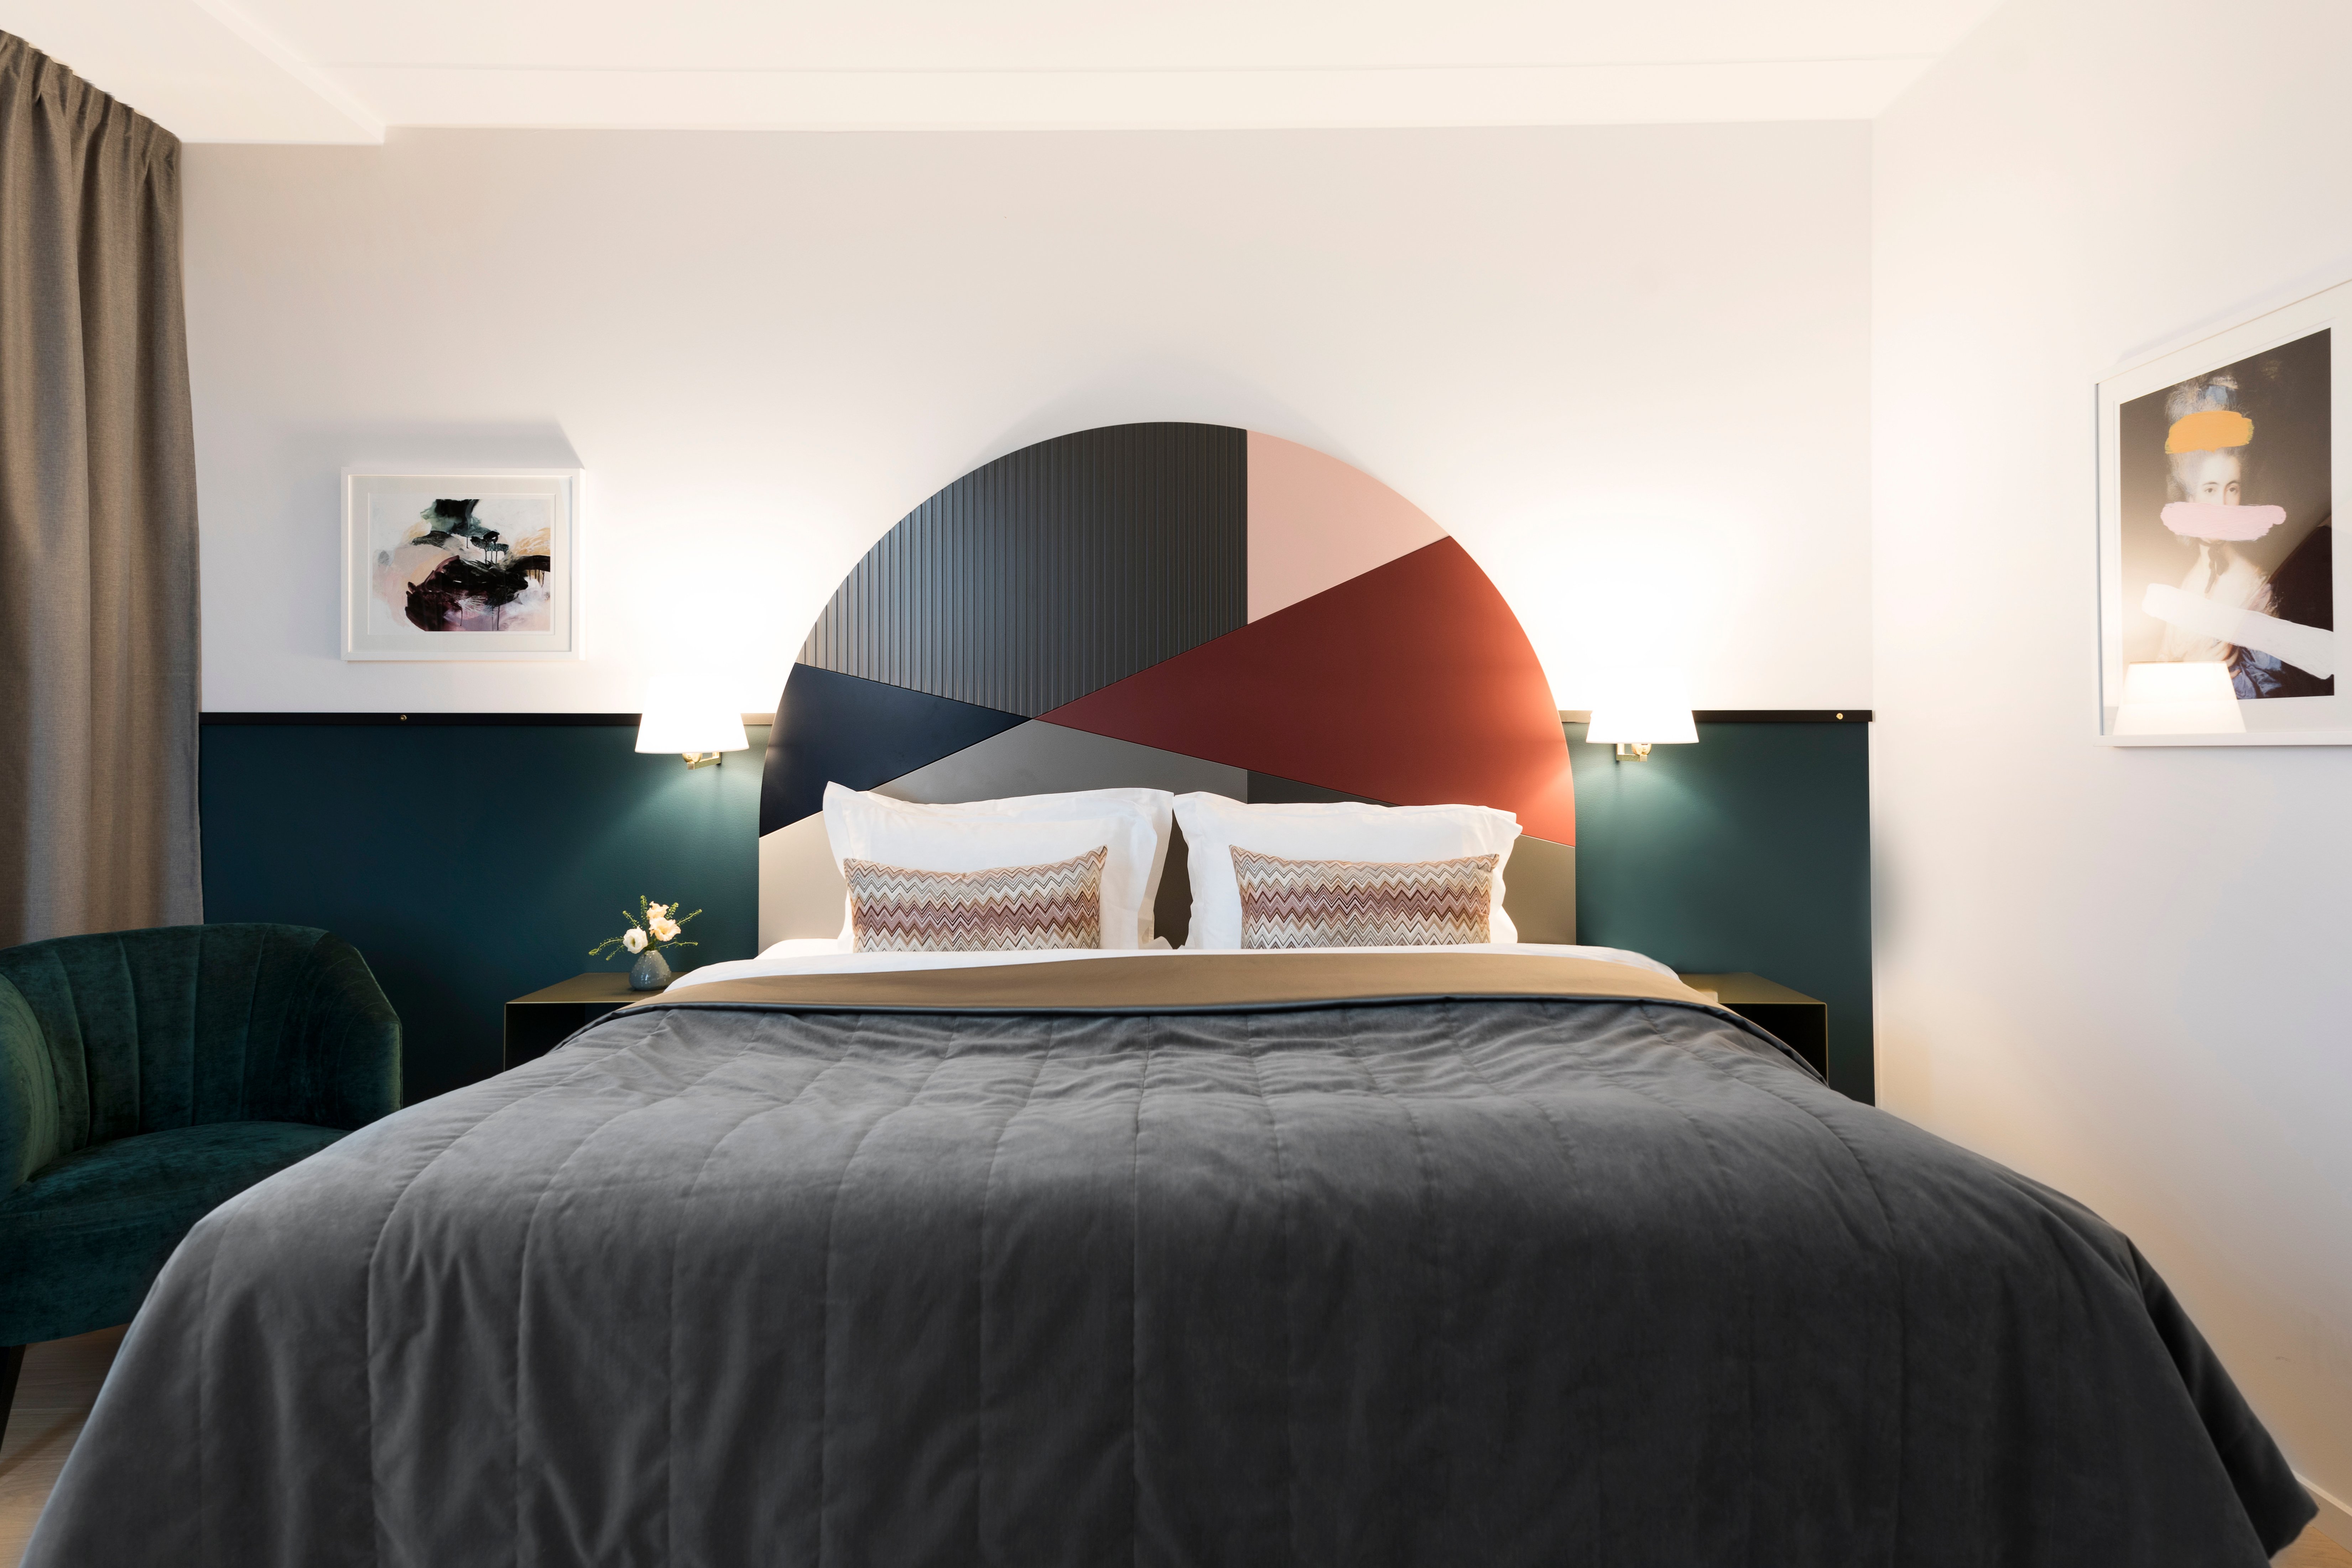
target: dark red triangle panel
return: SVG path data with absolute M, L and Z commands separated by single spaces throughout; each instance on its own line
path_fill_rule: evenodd
M 1526 833 L 1568 845 L 1574 842 L 1573 793 L 1566 744 L 1548 681 L 1515 616 L 1480 568 L 1455 542 L 1447 538 L 1039 716 L 1054 723 L 1397 804 L 1474 803 L 1513 810 Z

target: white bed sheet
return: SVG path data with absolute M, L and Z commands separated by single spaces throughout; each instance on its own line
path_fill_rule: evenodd
M 1180 962 L 1200 953 L 1159 945 L 1139 950 L 1084 949 L 940 952 L 843 952 L 830 937 L 781 941 L 754 959 L 720 962 L 695 968 L 671 983 L 668 994 L 698 984 L 769 976 L 895 972 L 1148 956 Z M 1593 946 L 1533 943 L 1487 943 L 1438 948 L 1394 947 L 1214 952 L 1215 957 L 1251 956 L 1276 963 L 1297 952 L 1400 953 L 1431 952 L 1499 953 L 1575 958 L 1619 963 L 1673 976 L 1671 968 L 1638 952 Z

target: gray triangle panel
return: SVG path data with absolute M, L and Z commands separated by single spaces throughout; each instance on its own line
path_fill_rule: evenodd
M 1034 720 L 982 740 L 961 751 L 877 786 L 878 793 L 911 802 L 957 802 L 1119 787 L 1159 788 L 1175 794 L 1203 791 L 1241 798 L 1250 777 L 1239 768 Z
M 1219 426 L 1164 423 L 1107 426 L 1043 441 L 985 465 L 948 486 L 894 527 L 852 571 L 820 617 L 800 655 L 800 664 L 1031 718 L 1238 628 L 1246 623 L 1247 494 L 1245 431 Z
M 878 793 L 902 799 L 938 803 L 1121 787 L 1155 788 L 1176 794 L 1203 791 L 1242 799 L 1251 777 L 1240 768 L 1033 720 L 878 786 Z M 1191 892 L 1181 832 L 1177 829 L 1154 908 L 1158 933 L 1180 946 L 1188 931 Z

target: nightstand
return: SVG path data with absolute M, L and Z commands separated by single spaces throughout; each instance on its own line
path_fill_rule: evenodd
M 503 1068 L 509 1068 L 546 1054 L 580 1027 L 625 1005 L 660 994 L 631 990 L 626 970 L 583 973 L 505 1004 Z
M 1715 994 L 1721 1005 L 1759 1025 L 1797 1051 L 1826 1079 L 1826 1004 L 1750 973 L 1683 973 L 1678 976 L 1688 987 Z

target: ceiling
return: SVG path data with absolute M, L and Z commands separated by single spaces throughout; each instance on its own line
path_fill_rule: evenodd
M 862 129 L 1340 127 L 1644 123 L 1872 118 L 2000 2 L 1997 0 L 0 0 L 0 29 L 18 34 L 191 142 L 380 142 L 387 126 Z

